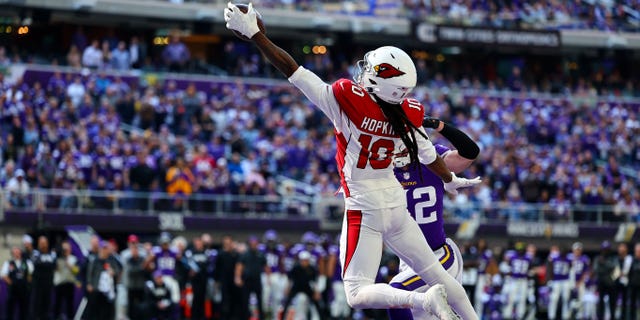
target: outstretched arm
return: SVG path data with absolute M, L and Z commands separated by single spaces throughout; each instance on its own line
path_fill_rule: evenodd
M 246 13 L 241 12 L 237 6 L 229 2 L 224 11 L 224 18 L 228 29 L 234 30 L 251 39 L 270 62 L 282 73 L 288 78 L 292 76 L 299 66 L 293 58 L 285 51 L 270 41 L 264 33 L 260 32 L 257 21 L 258 14 L 251 3 L 248 6 Z
M 332 91 L 331 86 L 326 83 L 315 74 L 301 66 L 284 50 L 273 43 L 264 33 L 260 32 L 257 23 L 257 13 L 250 3 L 246 13 L 241 12 L 235 5 L 229 3 L 224 12 L 226 24 L 227 28 L 238 32 L 251 39 L 262 53 L 270 62 L 275 67 L 293 84 L 314 104 L 319 108 L 333 121 L 339 116 L 338 112 L 339 108 Z
M 262 32 L 258 32 L 251 38 L 258 48 L 274 67 L 278 69 L 285 77 L 290 78 L 299 67 L 296 61 L 284 50 L 276 45 Z

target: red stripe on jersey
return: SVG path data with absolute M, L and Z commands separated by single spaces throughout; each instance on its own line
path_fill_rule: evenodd
M 361 227 L 362 217 L 362 212 L 359 210 L 347 210 L 347 238 L 345 257 L 345 263 L 343 267 L 343 277 L 348 267 L 356 249 L 359 241 Z
M 341 185 L 345 194 L 345 197 L 350 197 L 350 192 L 345 179 L 344 169 L 345 165 L 345 160 L 347 145 L 348 143 L 346 139 L 343 134 L 335 130 L 337 144 L 336 151 L 336 155 L 335 157 L 340 177 Z

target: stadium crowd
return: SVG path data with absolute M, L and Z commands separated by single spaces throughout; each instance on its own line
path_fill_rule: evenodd
M 267 230 L 262 237 L 251 236 L 247 239 L 236 239 L 228 235 L 215 240 L 207 233 L 189 240 L 164 233 L 157 239 L 141 239 L 133 234 L 128 236 L 126 246 L 120 250 L 117 242 L 93 236 L 88 244 L 88 256 L 82 256 L 74 243 L 67 240 L 51 245 L 45 236 L 38 237 L 35 247 L 30 235 L 23 236 L 23 247 L 12 247 L 12 257 L 1 265 L 0 274 L 6 288 L 8 301 L 0 301 L 7 308 L 1 316 L 11 320 L 16 313 L 26 319 L 72 319 L 82 297 L 87 299 L 83 319 L 277 319 L 284 314 L 296 319 L 387 319 L 385 310 L 352 310 L 348 307 L 340 282 L 339 249 L 332 236 L 306 232 L 297 243 L 282 240 L 274 230 Z M 491 246 L 482 239 L 474 243 L 461 243 L 465 267 L 462 282 L 482 319 L 524 319 L 527 314 L 549 319 L 636 319 L 640 296 L 640 244 L 619 243 L 614 246 L 608 241 L 603 242 L 599 251 L 584 251 L 581 243 L 576 242 L 569 249 L 555 245 L 541 253 L 535 245 L 519 242 Z M 376 282 L 388 282 L 398 271 L 397 256 L 385 250 Z M 53 289 L 57 293 L 50 299 Z
M 564 1 L 535 0 L 519 1 L 489 0 L 458 0 L 454 1 L 438 0 L 412 0 L 396 1 L 382 0 L 362 2 L 345 1 L 281 0 L 260 0 L 253 3 L 258 8 L 275 8 L 279 9 L 364 15 L 403 17 L 418 20 L 430 19 L 442 23 L 511 28 L 578 29 L 594 29 L 610 31 L 620 30 L 629 31 L 637 30 L 640 25 L 640 4 L 635 0 L 618 1 L 604 0 L 582 1 L 578 0 Z M 202 2 L 201 0 L 165 0 L 173 3 Z
M 129 199 L 136 192 L 167 192 L 172 198 L 155 200 L 155 208 L 182 210 L 186 204 L 196 211 L 213 211 L 213 202 L 189 202 L 190 195 L 259 195 L 267 198 L 257 211 L 303 213 L 295 205 L 282 200 L 294 192 L 291 187 L 276 183 L 276 177 L 284 176 L 313 186 L 312 195 L 332 195 L 340 183 L 332 153 L 336 145 L 329 124 L 303 96 L 287 84 L 254 85 L 235 82 L 197 82 L 126 80 L 98 70 L 86 72 L 52 72 L 48 79 L 31 83 L 20 81 L 10 83 L 0 75 L 0 185 L 7 195 L 6 205 L 13 208 L 31 207 L 68 209 L 79 207 L 105 209 L 114 208 L 147 210 L 149 201 Z M 569 220 L 574 204 L 614 206 L 602 218 L 608 221 L 638 220 L 640 198 L 637 171 L 640 166 L 640 140 L 634 138 L 640 131 L 639 112 L 640 104 L 598 95 L 583 83 L 566 90 L 565 95 L 550 95 L 533 87 L 523 88 L 516 67 L 503 88 L 473 80 L 452 81 L 437 73 L 412 93 L 424 103 L 428 114 L 451 122 L 470 134 L 481 146 L 481 155 L 467 173 L 484 177 L 484 184 L 448 199 L 454 204 L 486 207 L 486 217 L 498 219 L 538 219 L 537 213 L 519 204 L 542 204 L 545 217 L 551 220 Z M 65 189 L 64 193 L 35 204 L 29 189 Z M 87 189 L 107 192 L 101 196 L 79 198 L 73 191 Z M 596 213 L 575 211 L 576 219 L 596 220 Z M 470 210 L 458 209 L 453 214 L 468 219 Z M 239 203 L 226 210 L 247 211 L 246 204 Z M 496 208 L 495 202 L 510 204 L 504 208 Z M 334 75 L 349 77 L 348 69 Z

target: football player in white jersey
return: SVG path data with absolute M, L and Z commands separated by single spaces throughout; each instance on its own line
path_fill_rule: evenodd
M 343 78 L 329 85 L 312 72 L 299 65 L 288 53 L 271 42 L 258 26 L 257 13 L 250 4 L 245 14 L 234 4 L 229 3 L 223 14 L 227 28 L 236 31 L 250 39 L 270 62 L 318 108 L 333 122 L 337 140 L 337 152 L 336 159 L 341 180 L 341 190 L 345 200 L 345 212 L 340 242 L 340 257 L 347 302 L 354 308 L 421 308 L 441 319 L 457 319 L 452 309 L 463 319 L 478 319 L 462 286 L 444 270 L 422 234 L 416 222 L 407 213 L 405 191 L 394 175 L 392 161 L 394 151 L 401 142 L 407 147 L 412 164 L 424 163 L 445 182 L 445 191 L 456 193 L 456 189 L 480 183 L 479 178 L 471 180 L 456 177 L 447 167 L 422 128 L 424 108 L 419 101 L 407 97 L 416 84 L 416 69 L 410 57 L 401 49 L 387 46 L 368 52 L 358 64 L 360 71 L 354 82 Z M 432 287 L 427 293 L 410 292 L 394 288 L 387 284 L 374 283 L 382 253 L 383 243 L 389 247 Z

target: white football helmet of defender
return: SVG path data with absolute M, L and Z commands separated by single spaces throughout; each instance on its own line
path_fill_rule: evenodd
M 393 156 L 393 164 L 395 168 L 401 168 L 406 166 L 410 164 L 411 162 L 410 156 L 408 152 L 408 151 L 403 143 L 401 143 L 395 148 Z
M 368 52 L 365 54 L 364 59 L 357 62 L 357 73 L 354 78 L 355 82 L 364 88 L 370 93 L 374 94 L 381 99 L 386 102 L 394 104 L 399 104 L 411 91 L 416 86 L 417 78 L 415 65 L 409 55 L 401 49 L 391 46 L 384 46 Z

